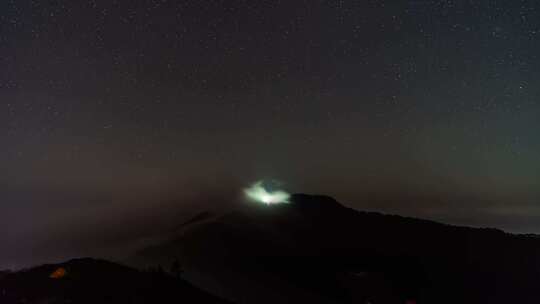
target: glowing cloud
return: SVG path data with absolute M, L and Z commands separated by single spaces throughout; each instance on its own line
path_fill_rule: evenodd
M 288 200 L 290 196 L 287 192 L 280 190 L 269 190 L 265 188 L 262 181 L 260 181 L 255 183 L 248 188 L 244 189 L 244 193 L 248 199 L 257 202 L 269 205 L 274 204 L 284 203 L 288 203 Z

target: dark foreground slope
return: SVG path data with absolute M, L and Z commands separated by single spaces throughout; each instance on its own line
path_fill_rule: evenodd
M 175 238 L 168 242 L 141 251 L 135 260 L 141 265 L 158 264 L 165 265 L 178 258 L 186 267 L 186 276 L 199 286 L 240 303 L 310 302 L 319 303 L 540 303 L 540 240 L 533 236 L 511 235 L 495 229 L 478 229 L 445 225 L 429 221 L 357 211 L 344 207 L 331 198 L 322 196 L 294 195 L 290 204 L 267 206 L 254 205 L 213 217 L 207 216 L 183 226 Z
M 227 303 L 196 288 L 182 280 L 160 272 L 143 272 L 117 264 L 101 260 L 89 259 L 76 259 L 65 263 L 45 265 L 23 271 L 7 274 L 0 277 L 0 303 L 4 304 L 19 303 L 53 303 L 57 304 L 66 303 L 76 304 L 81 303 L 180 303 Z

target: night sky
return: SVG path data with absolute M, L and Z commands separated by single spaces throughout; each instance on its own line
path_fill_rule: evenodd
M 37 261 L 53 254 L 94 248 L 123 239 L 152 237 L 149 223 L 166 222 L 171 214 L 189 214 L 195 205 L 218 204 L 239 193 L 242 186 L 263 178 L 279 179 L 289 191 L 328 194 L 351 207 L 428 218 L 450 223 L 503 228 L 513 232 L 540 232 L 540 4 L 537 0 L 426 1 L 356 1 L 352 0 L 272 1 L 229 0 L 203 1 L 142 0 L 46 1 L 5 0 L 0 3 L 0 268 Z

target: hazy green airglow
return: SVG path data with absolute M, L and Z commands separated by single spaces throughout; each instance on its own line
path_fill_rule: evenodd
M 248 188 L 244 189 L 244 192 L 247 198 L 253 201 L 269 205 L 272 204 L 287 203 L 290 196 L 287 192 L 281 190 L 269 191 L 263 187 L 263 183 L 264 182 L 260 181 L 255 183 Z

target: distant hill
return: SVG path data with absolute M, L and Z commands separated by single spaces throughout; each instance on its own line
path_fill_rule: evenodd
M 141 250 L 131 262 L 141 265 L 167 265 L 177 258 L 185 265 L 185 276 L 198 286 L 239 303 L 311 302 L 316 303 L 540 303 L 540 294 L 536 285 L 540 282 L 540 241 L 536 236 L 514 235 L 495 229 L 482 229 L 452 226 L 425 220 L 357 211 L 343 206 L 330 197 L 296 194 L 291 197 L 291 203 L 266 206 L 253 204 L 221 214 L 205 214 L 181 226 L 175 237 L 164 243 Z
M 162 272 L 145 272 L 107 261 L 86 258 L 72 260 L 65 263 L 45 265 L 17 272 L 3 274 L 0 278 L 0 304 L 25 303 L 32 304 L 53 303 L 57 304 L 66 303 L 80 304 L 115 303 L 229 303 L 199 290 L 185 281 Z

